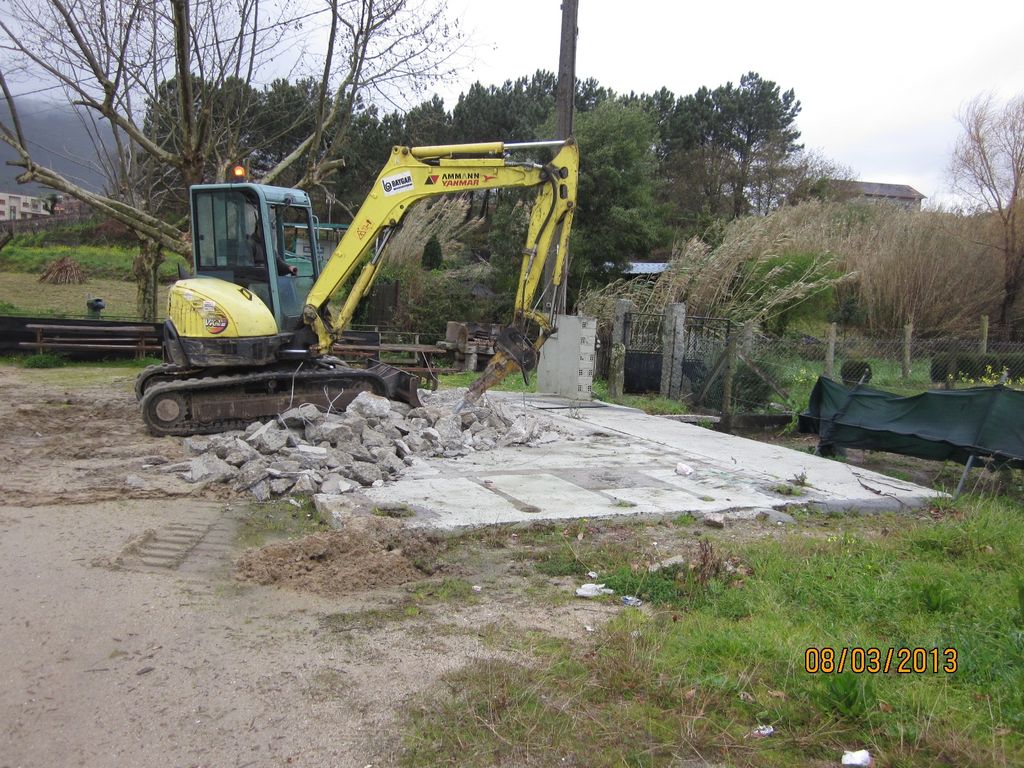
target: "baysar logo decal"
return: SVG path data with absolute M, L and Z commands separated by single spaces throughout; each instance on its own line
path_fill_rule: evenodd
M 405 172 L 387 177 L 381 180 L 382 185 L 385 195 L 392 195 L 414 189 L 414 185 L 411 173 Z

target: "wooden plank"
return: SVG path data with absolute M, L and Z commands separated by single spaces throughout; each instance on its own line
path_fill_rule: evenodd
M 120 345 L 108 344 L 84 344 L 53 342 L 20 342 L 19 347 L 33 349 L 66 349 L 70 350 L 81 349 L 89 349 L 115 351 L 135 351 L 140 348 L 133 344 L 124 344 Z M 161 351 L 162 347 L 153 345 L 147 345 L 141 348 L 145 351 L 151 351 L 156 352 Z
M 160 331 L 151 326 L 115 326 L 79 325 L 34 324 L 25 324 L 25 328 L 31 330 L 53 331 L 55 332 L 70 331 L 74 332 L 129 333 L 137 334 L 142 333 L 157 336 L 161 335 Z

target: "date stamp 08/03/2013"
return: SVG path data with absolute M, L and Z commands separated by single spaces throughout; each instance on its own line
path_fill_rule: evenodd
M 951 674 L 957 672 L 958 654 L 956 648 L 896 647 L 810 647 L 805 650 L 804 659 L 805 672 L 812 674 L 836 674 L 848 671 L 858 674 L 887 674 L 891 672 L 898 674 Z

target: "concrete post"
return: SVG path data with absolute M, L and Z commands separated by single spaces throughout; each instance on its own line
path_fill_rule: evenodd
M 741 351 L 746 355 L 752 355 L 754 349 L 755 325 L 755 321 L 748 321 L 743 325 L 740 346 Z
M 635 305 L 631 300 L 625 299 L 616 299 L 614 307 L 613 325 L 611 343 L 627 345 L 628 341 L 626 337 L 626 315 L 635 311 Z
M 681 365 L 685 355 L 685 331 L 686 309 L 685 303 L 668 304 L 664 310 L 662 326 L 662 368 L 660 394 L 671 399 L 677 399 L 681 396 L 682 382 L 682 374 Z
M 626 349 L 624 345 L 620 343 L 614 343 L 611 348 L 608 379 L 608 387 L 609 397 L 614 400 L 622 397 L 624 393 L 624 377 L 625 357 Z

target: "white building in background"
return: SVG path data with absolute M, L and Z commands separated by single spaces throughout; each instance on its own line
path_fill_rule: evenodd
M 0 221 L 15 221 L 35 218 L 46 217 L 50 215 L 45 206 L 42 198 L 34 197 L 12 193 L 0 192 Z

